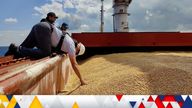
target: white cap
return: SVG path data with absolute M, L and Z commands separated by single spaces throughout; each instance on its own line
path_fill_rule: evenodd
M 85 52 L 85 46 L 81 43 L 79 43 L 80 49 L 78 55 L 83 55 Z

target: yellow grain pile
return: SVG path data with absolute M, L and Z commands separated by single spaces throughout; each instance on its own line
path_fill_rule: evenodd
M 103 55 L 97 55 L 92 57 L 80 64 L 80 69 L 83 77 L 87 81 L 88 85 L 82 86 L 73 91 L 71 94 L 77 94 L 82 95 L 86 94 L 91 95 L 102 95 L 106 94 L 108 95 L 113 94 L 111 95 L 118 94 L 139 94 L 137 95 L 144 94 L 192 94 L 192 52 L 134 52 L 130 52 L 128 53 L 119 53 Z M 76 87 L 79 83 L 79 82 L 75 74 L 73 73 L 66 88 L 70 91 Z

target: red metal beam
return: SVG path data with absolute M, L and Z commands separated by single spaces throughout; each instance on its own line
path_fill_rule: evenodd
M 192 33 L 188 33 L 170 32 L 131 32 L 127 33 L 73 33 L 72 36 L 74 38 L 81 42 L 87 47 L 119 47 L 138 46 L 192 46 Z

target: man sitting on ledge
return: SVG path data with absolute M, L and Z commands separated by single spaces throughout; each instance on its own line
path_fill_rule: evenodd
M 52 25 L 58 17 L 53 12 L 49 12 L 47 15 L 46 20 L 45 22 L 41 22 L 33 26 L 32 30 L 31 31 L 27 37 L 22 44 L 18 47 L 13 44 L 12 43 L 9 47 L 9 49 L 5 55 L 5 56 L 10 55 L 14 55 L 14 58 L 25 57 L 27 56 L 33 58 L 37 59 L 52 55 L 51 54 L 51 35 L 53 30 Z

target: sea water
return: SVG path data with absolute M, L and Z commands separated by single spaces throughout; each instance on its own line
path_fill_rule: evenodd
M 5 56 L 3 55 L 7 52 L 8 48 L 7 46 L 0 46 L 0 57 Z

